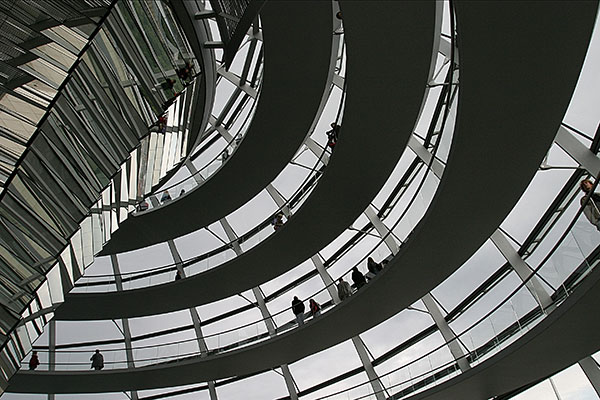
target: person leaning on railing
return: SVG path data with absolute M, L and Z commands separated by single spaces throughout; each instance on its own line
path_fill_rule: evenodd
M 304 321 L 304 315 L 305 307 L 302 301 L 297 298 L 299 297 L 295 296 L 294 297 L 291 304 L 291 308 L 296 318 L 296 323 L 297 321 L 298 326 L 303 325 Z
M 328 146 L 332 149 L 334 148 L 339 138 L 339 133 L 341 128 L 342 127 L 334 122 L 333 121 L 330 125 L 332 129 L 326 132 L 326 134 L 328 138 Z
M 318 317 L 321 313 L 321 306 L 315 300 L 311 298 L 309 301 L 309 306 L 311 315 L 314 317 Z
M 367 264 L 368 273 L 364 276 L 370 280 L 374 278 L 382 269 L 383 268 L 381 264 L 374 261 L 373 257 L 368 257 Z
M 100 352 L 100 350 L 95 350 L 95 353 L 91 356 L 90 360 L 92 363 L 91 362 L 91 367 L 95 370 L 99 370 L 103 369 L 104 365 L 104 358 L 103 356 Z
M 33 351 L 33 352 L 28 365 L 29 365 L 29 370 L 35 370 L 40 364 L 37 351 Z
M 344 301 L 344 300 L 352 295 L 351 285 L 347 282 L 341 277 L 340 277 L 338 281 L 337 287 L 338 295 L 340 301 Z
M 581 199 L 581 204 L 583 205 L 589 197 L 589 200 L 585 206 L 583 212 L 587 219 L 600 231 L 600 194 L 592 192 L 593 185 L 592 181 L 588 179 L 584 179 L 580 184 L 580 188 L 585 194 Z
M 271 226 L 272 225 L 274 230 L 276 231 L 283 226 L 284 222 L 283 220 L 284 216 L 283 211 L 282 213 L 281 211 L 274 215 L 274 216 L 271 222 Z

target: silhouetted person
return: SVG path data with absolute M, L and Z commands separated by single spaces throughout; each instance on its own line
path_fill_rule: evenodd
M 321 314 L 321 307 L 315 300 L 311 298 L 309 301 L 309 308 L 311 313 L 313 317 L 317 317 L 318 316 Z
M 302 301 L 299 300 L 297 296 L 294 296 L 294 298 L 292 301 L 292 310 L 295 315 L 298 326 L 302 325 L 304 322 L 304 313 L 305 307 Z
M 372 257 L 369 257 L 367 261 L 367 267 L 368 271 L 367 276 L 369 279 L 373 279 L 382 269 L 382 268 L 381 264 L 374 261 Z
M 145 200 L 138 204 L 137 209 L 138 212 L 146 211 L 148 208 L 149 207 L 147 202 Z
M 95 350 L 95 352 L 90 359 L 91 362 L 92 360 L 91 368 L 96 369 L 94 370 L 99 370 L 103 369 L 104 365 L 104 360 L 103 356 L 100 352 L 99 350 Z
M 340 301 L 344 301 L 347 298 L 351 296 L 352 292 L 350 284 L 343 279 L 344 278 L 339 278 L 337 286 L 338 296 L 340 300 Z
M 179 196 L 180 196 L 184 195 L 186 191 L 184 190 L 186 189 L 181 189 L 180 194 L 179 192 Z
M 326 132 L 328 139 L 328 143 L 327 143 L 329 147 L 334 148 L 338 140 L 339 136 L 339 131 L 341 127 L 334 122 L 330 124 L 330 125 L 332 129 Z
M 175 80 L 168 78 L 167 78 L 164 83 L 161 84 L 162 89 L 165 90 L 173 89 L 175 84 Z
M 179 270 L 177 270 L 176 273 L 175 277 L 175 281 L 181 280 L 182 278 L 181 274 Z
M 229 153 L 228 149 L 225 149 L 222 155 L 222 162 L 226 161 L 229 157 Z
M 38 367 L 40 363 L 37 353 L 37 351 L 33 351 L 31 357 L 29 361 L 29 370 L 34 370 Z
M 586 217 L 592 225 L 593 224 L 600 232 L 600 194 L 592 192 L 593 184 L 591 180 L 587 179 L 580 182 L 580 188 L 585 194 L 581 199 L 582 206 L 589 197 L 590 199 L 586 206 L 584 207 L 583 212 Z
M 190 64 L 186 62 L 185 66 L 177 70 L 177 74 L 180 79 L 184 81 L 186 81 L 191 78 L 191 74 L 192 70 Z
M 162 193 L 161 198 L 161 203 L 163 203 L 163 204 L 172 200 L 172 199 L 167 189 Z
M 276 231 L 284 224 L 283 219 L 284 215 L 281 211 L 277 213 L 273 218 L 271 225 L 273 225 L 274 230 Z
M 353 267 L 351 277 L 358 290 L 359 289 L 366 284 L 366 280 L 363 274 L 359 271 L 357 267 Z
M 163 115 L 159 117 L 158 122 L 158 131 L 162 133 L 165 133 L 167 128 L 167 116 L 165 115 Z

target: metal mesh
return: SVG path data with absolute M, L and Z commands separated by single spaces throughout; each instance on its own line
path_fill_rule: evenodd
M 237 27 L 239 21 L 242 17 L 247 8 L 250 3 L 250 0 L 212 0 L 211 3 L 213 7 L 219 14 L 221 22 L 226 26 L 227 35 L 227 39 L 232 37 Z

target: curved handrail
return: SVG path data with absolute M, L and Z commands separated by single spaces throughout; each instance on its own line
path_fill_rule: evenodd
M 137 200 L 136 210 L 131 213 L 135 216 L 140 215 L 168 204 L 175 200 L 182 195 L 181 191 L 177 190 L 170 194 L 171 199 L 168 203 L 164 202 L 156 205 L 147 201 L 151 198 L 158 197 L 157 193 L 161 193 L 167 191 L 177 188 L 186 189 L 185 193 L 195 189 L 202 184 L 197 181 L 199 176 L 204 182 L 216 173 L 220 167 L 224 164 L 227 158 L 223 158 L 226 151 L 228 156 L 232 156 L 243 139 L 248 130 L 249 122 L 255 111 L 259 98 L 252 99 L 250 110 L 239 127 L 237 133 L 233 134 L 231 140 L 227 141 L 223 151 L 218 153 L 202 167 L 188 176 L 177 181 L 156 188 L 150 193 L 146 194 Z M 264 62 L 261 56 L 258 61 L 261 65 Z M 260 93 L 259 87 L 255 87 L 259 97 Z M 139 207 L 145 202 L 144 210 Z M 229 153 L 230 146 L 234 151 Z M 214 169 L 211 174 L 210 169 Z M 217 165 L 220 160 L 221 164 Z M 221 76 L 220 79 L 225 79 Z
M 581 217 L 582 212 L 589 201 L 589 199 L 580 207 L 571 221 L 564 229 L 559 239 L 555 244 L 552 249 L 532 272 L 531 276 L 506 296 L 503 302 L 499 303 L 470 326 L 454 336 L 451 341 L 457 339 L 473 329 L 508 302 L 534 279 L 539 278 L 544 279 L 538 273 L 547 263 L 565 241 L 566 237 L 571 233 L 576 222 L 584 220 Z M 286 308 L 278 313 L 274 314 L 269 318 L 254 321 L 238 327 L 211 334 L 204 335 L 205 340 L 214 337 L 246 328 L 274 317 L 290 310 Z M 562 288 L 564 289 L 556 291 L 560 295 L 556 297 L 551 309 L 555 308 L 561 302 L 581 283 L 581 279 L 573 282 L 571 286 Z M 155 357 L 144 359 L 137 359 L 134 361 L 143 363 L 145 361 L 173 359 L 180 359 L 198 355 L 198 352 L 188 352 L 174 356 Z M 115 352 L 122 352 L 126 350 L 132 350 L 157 349 L 157 345 L 149 345 L 129 348 L 107 349 L 101 350 L 106 353 Z M 185 340 L 172 342 L 159 345 L 158 347 L 165 347 L 187 343 L 197 342 L 197 338 Z M 424 358 L 441 349 L 444 349 L 447 344 L 446 342 L 435 349 L 415 360 L 411 361 L 408 365 L 415 363 Z M 68 354 L 73 353 L 84 353 L 89 354 L 90 350 L 71 350 L 67 351 L 57 351 L 56 353 Z M 90 363 L 58 363 L 55 365 L 87 365 Z M 266 333 L 257 337 L 256 339 L 266 339 L 271 337 Z M 221 354 L 220 349 L 215 349 L 208 352 L 208 354 Z M 463 356 L 467 358 L 476 359 L 472 354 L 475 350 Z M 127 362 L 125 361 L 108 362 L 105 364 L 123 364 Z M 366 255 L 354 265 L 361 265 L 368 255 Z M 585 275 L 593 267 L 589 266 L 587 271 L 577 273 Z M 395 370 L 389 372 L 389 374 L 407 366 L 403 365 Z M 288 329 L 282 330 L 277 329 L 277 335 Z M 382 241 L 375 245 L 374 249 L 384 242 Z M 326 286 L 317 293 L 327 290 Z M 243 345 L 252 343 L 246 340 Z M 456 363 L 455 359 L 447 365 Z M 546 316 L 547 309 L 543 311 Z M 238 349 L 239 345 L 232 348 Z M 597 247 L 600 248 L 600 240 Z M 330 307 L 324 307 L 324 311 Z M 595 186 L 600 182 L 597 180 Z M 316 297 L 315 293 L 314 295 L 308 297 Z M 230 344 L 228 349 L 232 349 Z M 350 272 L 352 268 L 347 271 Z
M 418 184 L 416 189 L 401 215 L 387 234 L 382 237 L 380 241 L 373 245 L 372 251 L 365 255 L 347 270 L 341 277 L 351 272 L 353 267 L 358 267 L 362 265 L 368 257 L 374 255 L 377 250 L 385 241 L 389 236 L 394 235 L 393 231 L 395 227 L 405 220 L 402 219 L 408 212 L 410 208 L 418 198 L 421 193 L 420 190 L 423 186 L 428 178 L 435 175 L 432 169 L 428 169 Z M 269 317 L 250 322 L 243 325 L 203 336 L 205 340 L 217 337 L 263 323 L 267 320 L 272 320 L 281 314 L 289 312 L 287 306 L 285 309 L 269 316 Z M 177 345 L 196 342 L 197 338 L 188 340 L 171 342 L 159 345 L 158 347 Z M 307 297 L 304 301 L 316 297 L 320 294 L 326 292 L 331 286 L 335 286 L 335 282 L 331 285 L 327 285 L 312 295 Z M 448 113 L 444 113 L 442 117 L 441 128 L 442 132 L 448 118 Z M 130 349 L 132 350 L 147 349 L 151 348 L 156 349 L 156 345 L 150 346 L 142 346 Z M 208 354 L 221 354 L 223 349 L 208 350 Z M 433 151 L 433 157 L 437 151 L 441 136 L 440 134 Z M 102 350 L 106 352 L 119 352 L 124 350 L 122 348 Z M 89 353 L 89 350 L 75 351 L 71 350 L 63 353 Z M 276 329 L 277 334 L 287 331 L 289 327 L 285 329 Z M 225 349 L 229 350 L 240 347 L 228 345 Z M 266 339 L 270 335 L 261 335 L 256 339 Z M 249 345 L 255 341 L 244 341 L 244 345 Z M 182 354 L 184 356 L 190 356 L 199 352 Z M 150 359 L 137 359 L 141 362 L 152 360 Z M 437 121 L 432 121 L 432 126 L 436 125 Z M 449 77 L 453 73 L 449 70 Z M 338 112 L 338 119 L 340 116 L 340 112 Z M 170 358 L 174 357 L 166 357 L 162 359 Z M 324 307 L 323 310 L 329 309 Z M 108 361 L 106 364 L 111 365 Z
M 55 290 L 68 291 L 76 275 L 81 274 L 88 260 L 79 259 L 78 264 L 68 271 L 60 269 L 61 255 L 79 250 L 93 247 L 106 238 L 101 221 L 94 209 L 97 204 L 103 205 L 108 203 L 106 195 L 113 187 L 128 188 L 140 173 L 137 163 L 129 161 L 140 156 L 140 166 L 149 159 L 148 138 L 155 117 L 163 113 L 177 96 L 175 89 L 181 89 L 184 85 L 171 79 L 171 87 L 162 87 L 163 69 L 174 69 L 174 58 L 167 55 L 160 61 L 160 51 L 167 52 L 173 48 L 183 54 L 191 53 L 192 40 L 175 34 L 176 46 L 167 42 L 150 26 L 144 26 L 144 34 L 139 34 L 140 24 L 137 17 L 147 15 L 144 7 L 139 14 L 135 8 L 139 3 L 110 2 L 115 6 L 108 15 L 101 18 L 91 40 L 82 49 L 87 58 L 80 57 L 72 66 L 71 73 L 61 87 L 68 89 L 51 102 L 52 113 L 48 113 L 49 117 L 38 125 L 40 135 L 23 154 L 23 166 L 18 166 L 13 172 L 28 175 L 32 171 L 30 187 L 8 188 L 2 193 L 19 192 L 27 198 L 19 204 L 23 213 L 15 219 L 25 221 L 43 211 L 46 221 L 53 220 L 50 225 L 23 226 L 9 234 L 32 235 L 25 243 L 12 242 L 28 255 L 28 265 L 36 275 L 3 306 L 8 309 L 3 318 L 2 357 L 7 360 L 30 346 L 40 332 L 30 332 L 27 337 L 21 336 L 17 325 L 19 316 L 28 315 L 32 301 L 54 304 L 62 300 L 55 296 Z M 14 365 L 9 362 L 1 365 L 3 381 L 14 373 Z M 161 27 L 179 25 L 168 11 Z M 151 53 L 143 51 L 152 34 L 156 46 Z M 128 93 L 125 88 L 131 84 L 122 79 L 138 81 L 135 89 Z M 129 196 L 121 192 L 121 197 L 116 200 L 124 208 Z M 123 214 L 112 215 L 114 223 L 123 221 Z M 81 231 L 93 225 L 95 229 L 82 237 Z M 51 240 L 38 240 L 37 235 L 48 236 Z M 198 91 L 186 94 L 198 98 Z M 15 325 L 5 319 L 9 317 L 15 319 Z M 88 111 L 82 113 L 78 104 Z M 197 109 L 202 110 L 202 98 Z M 96 35 L 102 27 L 104 34 Z M 161 74 L 153 75 L 157 68 Z M 12 290 L 20 290 L 16 284 Z M 24 268 L 21 273 L 30 273 Z M 50 297 L 50 285 L 53 293 Z
M 261 223 L 238 238 L 218 248 L 212 250 L 202 255 L 191 257 L 182 261 L 182 267 L 185 268 L 215 255 L 226 251 L 232 247 L 235 242 L 241 244 L 249 239 L 251 235 L 260 233 L 261 230 L 269 225 L 273 216 L 287 208 L 295 207 L 299 205 L 316 185 L 320 176 L 324 170 L 324 167 L 318 168 L 317 167 L 325 155 L 329 153 L 326 145 L 315 162 L 310 174 L 306 177 L 299 187 L 283 206 L 279 207 L 276 211 L 271 214 Z M 117 274 L 124 282 L 137 279 L 141 279 L 161 273 L 173 272 L 178 264 L 174 262 L 146 269 L 140 269 L 133 272 L 123 273 Z M 84 275 L 74 287 L 87 287 L 114 283 L 114 280 L 108 281 L 85 283 L 82 284 L 81 280 L 85 280 L 89 278 L 112 278 L 116 274 L 99 274 L 95 275 Z M 345 89 L 342 89 L 341 97 L 336 118 L 336 123 L 340 123 L 345 96 Z M 342 46 L 340 63 L 344 63 L 344 54 Z M 167 188 L 161 188 L 162 191 Z M 185 180 L 189 179 L 190 177 L 185 178 Z
M 114 254 L 141 248 L 183 236 L 215 222 L 239 208 L 266 187 L 285 166 L 301 145 L 308 133 L 331 77 L 332 56 L 336 55 L 331 34 L 331 4 L 316 1 L 313 7 L 294 7 L 294 2 L 273 2 L 265 7 L 261 18 L 265 37 L 264 52 L 271 55 L 265 58 L 265 77 L 262 87 L 261 99 L 258 104 L 249 132 L 235 158 L 231 158 L 226 167 L 219 170 L 219 179 L 209 179 L 197 190 L 181 199 L 178 207 L 145 214 L 121 224 L 112 234 L 112 240 L 103 247 L 99 255 Z M 302 33 L 294 27 L 302 25 L 306 29 L 306 19 L 296 17 L 292 26 L 289 19 L 283 20 L 276 15 L 282 10 L 286 10 L 309 18 L 314 29 L 309 30 L 314 40 L 306 40 L 306 32 Z M 300 54 L 304 52 L 317 52 L 319 56 L 309 57 L 297 56 L 297 62 L 288 63 L 289 69 L 277 68 L 291 59 L 284 49 L 291 44 L 288 40 L 293 40 Z M 247 169 L 248 164 L 255 161 L 257 156 L 262 157 L 263 169 Z M 296 97 L 287 96 L 289 89 L 296 91 Z M 290 35 L 282 34 L 281 29 L 290 29 Z M 204 206 L 201 210 L 197 208 L 198 201 L 202 201 Z M 311 79 L 312 85 L 305 85 L 305 79 Z M 279 125 L 279 129 L 271 129 L 273 124 Z M 160 224 L 161 230 L 153 229 Z
M 555 253 L 571 231 L 576 222 L 582 220 L 581 215 L 585 207 L 589 201 L 589 197 L 585 203 L 581 205 L 575 216 L 566 228 L 560 238 L 543 260 L 532 272 L 530 276 L 522 282 L 505 297 L 503 301 L 499 303 L 468 327 L 459 333 L 455 333 L 453 337 L 448 341 L 416 359 L 415 359 L 380 376 L 380 379 L 393 374 L 432 355 L 439 350 L 444 350 L 450 341 L 459 340 L 463 336 L 472 331 L 482 323 L 490 318 L 493 314 L 504 306 L 529 284 L 535 279 L 542 278 L 538 273 L 546 264 L 546 263 Z M 588 268 L 582 272 L 577 270 L 572 273 L 583 276 L 581 278 L 573 281 L 571 285 L 555 292 L 559 296 L 553 296 L 554 302 L 544 310 L 539 305 L 531 311 L 540 310 L 542 318 L 529 319 L 529 325 L 519 325 L 519 333 L 523 330 L 528 331 L 531 327 L 536 325 L 556 309 L 582 284 L 584 279 L 596 266 L 600 260 L 600 253 L 597 251 L 593 251 L 596 255 L 595 260 L 590 260 L 586 257 L 584 264 L 588 264 Z M 404 381 L 396 383 L 388 387 L 387 389 L 400 386 L 415 380 L 414 379 L 433 375 L 438 371 L 450 366 L 457 365 L 458 359 L 454 359 L 444 364 L 440 365 L 436 368 Z M 369 384 L 372 380 L 367 381 L 317 399 L 326 399 L 339 394 L 348 392 L 364 385 Z M 463 359 L 477 360 L 481 356 L 477 354 L 478 348 L 474 349 L 460 357 Z M 487 340 L 486 344 L 501 335 L 499 334 Z M 600 240 L 598 244 L 595 250 L 600 249 Z M 460 368 L 455 368 L 456 373 L 460 373 Z M 498 345 L 506 339 L 498 341 Z M 368 396 L 355 398 L 360 399 Z M 596 179 L 595 187 L 598 182 Z
M 315 326 L 317 325 L 312 325 Z M 355 301 L 354 303 L 356 303 Z M 372 292 L 372 291 L 371 290 L 371 292 Z
M 182 267 L 186 268 L 209 257 L 223 252 L 231 248 L 234 243 L 242 244 L 251 237 L 261 232 L 264 228 L 269 226 L 271 221 L 276 214 L 287 208 L 296 208 L 304 200 L 316 185 L 325 167 L 318 167 L 324 155 L 329 153 L 325 147 L 323 150 L 315 162 L 315 164 L 311 169 L 311 173 L 307 176 L 293 195 L 289 197 L 288 201 L 255 227 L 238 238 L 218 248 L 212 250 L 202 255 L 191 257 L 182 261 Z M 122 281 L 141 279 L 149 276 L 148 274 L 154 275 L 165 272 L 171 272 L 175 270 L 178 263 L 175 262 L 159 266 L 116 275 L 122 277 Z M 116 274 L 99 274 L 95 275 L 84 275 L 74 287 L 87 287 L 91 286 L 116 283 L 115 280 L 99 282 L 81 283 L 81 279 L 106 278 L 114 278 Z

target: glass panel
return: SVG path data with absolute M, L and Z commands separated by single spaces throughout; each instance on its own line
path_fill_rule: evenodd
M 0 99 L 0 106 L 14 113 L 17 113 L 30 121 L 34 124 L 38 122 L 40 118 L 45 114 L 45 110 L 39 107 L 34 106 L 28 102 L 25 101 L 6 92 Z
M 9 130 L 17 135 L 16 139 L 20 139 L 20 141 L 25 142 L 29 139 L 36 129 L 35 126 L 23 120 L 5 112 L 0 109 L 0 125 L 5 129 Z

